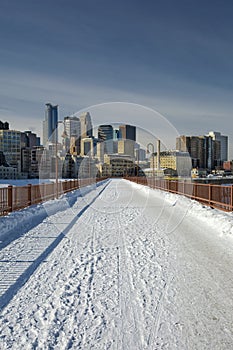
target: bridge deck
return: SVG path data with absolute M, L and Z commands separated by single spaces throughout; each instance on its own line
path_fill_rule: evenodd
M 2 310 L 0 314 L 0 349 L 27 349 L 35 348 L 48 349 L 192 349 L 231 349 L 233 341 L 232 321 L 233 289 L 233 256 L 232 241 L 230 237 L 221 235 L 217 225 L 214 229 L 210 222 L 205 221 L 204 210 L 197 218 L 192 212 L 193 201 L 169 194 L 161 193 L 124 180 L 111 180 L 78 198 L 72 206 L 43 218 L 40 223 L 1 249 L 0 254 L 0 306 Z

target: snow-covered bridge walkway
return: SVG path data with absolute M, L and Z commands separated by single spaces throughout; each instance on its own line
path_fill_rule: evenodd
M 91 191 L 86 191 L 81 197 L 74 193 L 67 207 L 61 200 L 50 202 L 45 206 L 49 216 L 42 214 L 40 205 L 34 215 L 35 225 L 30 220 L 30 208 L 23 211 L 29 219 L 20 224 L 12 230 L 13 239 L 2 234 L 0 262 L 0 349 L 133 349 L 231 349 L 233 345 L 233 276 L 233 243 L 230 233 L 233 225 L 232 214 L 220 214 L 215 210 L 202 208 L 202 206 L 182 197 L 156 191 L 122 180 L 112 180 Z M 60 211 L 52 209 L 55 204 Z M 6 218 L 2 218 L 2 223 L 7 223 Z M 18 212 L 12 218 L 17 218 Z

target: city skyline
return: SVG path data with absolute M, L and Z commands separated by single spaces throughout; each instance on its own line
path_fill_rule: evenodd
M 55 126 L 55 128 L 49 132 L 50 136 L 53 135 L 53 140 L 49 140 L 48 138 L 44 137 L 42 130 L 42 137 L 40 137 L 40 134 L 37 134 L 41 141 L 41 146 L 46 146 L 47 142 L 52 142 L 53 144 L 55 139 L 53 134 L 59 130 L 59 123 L 63 123 L 63 131 L 60 136 L 62 139 L 65 135 L 72 139 L 73 135 L 67 134 L 67 127 L 71 128 L 66 123 L 71 120 L 78 120 L 80 125 L 79 117 L 83 118 L 87 114 L 89 121 L 89 125 L 86 130 L 91 133 L 88 137 L 93 137 L 98 139 L 102 139 L 99 136 L 99 130 L 102 127 L 112 127 L 112 140 L 116 139 L 115 138 L 114 133 L 116 131 L 120 132 L 119 138 L 122 138 L 121 131 L 121 129 L 129 127 L 131 130 L 133 127 L 133 138 L 131 134 L 124 134 L 123 138 L 128 139 L 132 139 L 136 142 L 136 130 L 137 126 L 127 123 L 114 123 L 110 124 L 104 123 L 97 126 L 94 122 L 95 128 L 92 127 L 93 122 L 92 117 L 89 112 L 83 112 L 77 113 L 73 115 L 64 117 L 62 121 L 59 117 L 59 114 L 57 109 L 58 105 L 53 106 L 49 103 L 46 103 L 45 120 L 41 120 L 43 130 L 44 124 L 47 117 L 47 110 L 49 106 L 56 109 L 57 127 L 57 131 Z M 187 137 L 206 137 L 210 136 L 214 138 L 216 133 L 221 137 L 228 139 L 229 135 L 222 135 L 221 131 L 217 132 L 209 129 L 209 131 L 197 135 L 189 133 L 185 134 L 187 135 L 182 134 L 175 136 L 173 142 L 175 147 L 167 148 L 165 144 L 164 150 L 172 150 L 170 151 L 178 150 L 177 145 L 177 137 L 179 138 L 184 136 Z M 5 124 L 9 130 L 16 131 L 22 133 L 33 132 L 33 130 L 22 128 L 17 129 L 8 122 L 10 121 L 1 121 L 0 119 L 1 129 L 5 129 Z M 228 140 L 223 152 L 225 152 L 228 154 Z M 83 138 L 86 137 L 84 131 L 82 136 L 81 129 L 78 132 Z M 224 161 L 231 160 L 229 156 L 224 158 Z M 149 132 L 147 136 L 149 142 L 151 136 Z M 147 148 L 146 144 L 142 143 L 141 144 L 142 147 Z M 59 144 L 60 142 L 59 134 L 57 135 Z M 142 129 L 139 131 L 145 131 L 145 135 L 148 132 Z M 48 132 L 45 127 L 46 134 Z M 42 141 L 46 138 L 46 142 Z M 152 140 L 156 142 L 156 139 Z M 79 124 L 79 128 L 81 127 Z M 78 137 L 76 134 L 76 138 Z
M 164 177 L 166 176 L 195 178 L 200 175 L 200 178 L 215 174 L 219 179 L 228 176 L 232 176 L 232 161 L 228 161 L 228 136 L 212 131 L 205 135 L 197 136 L 182 135 L 176 138 L 176 148 L 168 149 L 162 139 L 151 140 L 152 133 L 146 133 L 143 128 L 136 131 L 137 127 L 129 123 L 114 125 L 104 124 L 100 125 L 97 130 L 98 134 L 94 136 L 92 119 L 90 112 L 83 112 L 78 116 L 65 117 L 63 122 L 58 120 L 58 106 L 46 102 L 45 107 L 45 119 L 43 123 L 43 145 L 40 144 L 40 138 L 30 130 L 21 132 L 10 128 L 9 123 L 0 121 L 1 131 L 1 145 L 0 149 L 1 171 L 0 178 L 33 178 L 37 177 L 48 178 L 76 178 L 80 175 L 85 177 L 98 176 L 110 177 L 119 176 L 138 176 L 140 168 L 140 176 Z M 62 123 L 63 129 L 59 138 L 58 127 Z
M 44 114 L 42 106 L 47 101 L 59 104 L 62 118 L 79 110 L 86 109 L 95 104 L 113 101 L 122 101 L 140 104 L 159 111 L 178 130 L 179 134 L 200 134 L 211 129 L 229 135 L 230 158 L 233 158 L 232 145 L 233 133 L 231 120 L 233 109 L 231 76 L 233 71 L 232 28 L 232 19 L 233 4 L 229 1 L 224 1 L 224 6 L 216 1 L 194 2 L 179 0 L 169 4 L 160 1 L 143 3 L 128 1 L 124 2 L 102 1 L 97 3 L 72 1 L 67 4 L 62 0 L 36 3 L 25 0 L 21 1 L 1 2 L 0 25 L 2 35 L 1 46 L 1 65 L 0 120 L 8 120 L 18 128 L 23 124 L 42 137 L 41 119 Z M 153 120 L 145 125 L 139 125 L 151 130 L 156 129 Z M 135 125 L 140 124 L 140 120 L 135 118 Z M 96 120 L 97 124 L 101 124 L 101 120 Z M 110 124 L 116 120 L 108 120 Z

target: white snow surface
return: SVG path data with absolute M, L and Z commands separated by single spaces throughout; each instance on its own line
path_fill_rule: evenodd
M 0 218 L 1 239 L 0 248 L 0 349 L 131 349 L 199 349 L 228 350 L 233 348 L 233 275 L 233 215 L 203 206 L 184 197 L 155 190 L 123 180 L 116 179 L 70 193 L 59 199 L 25 209 Z

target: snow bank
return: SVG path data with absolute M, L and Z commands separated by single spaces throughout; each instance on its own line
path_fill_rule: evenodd
M 29 184 L 36 185 L 46 183 L 53 183 L 57 180 L 53 179 L 22 179 L 16 180 L 4 179 L 0 179 L 0 188 L 7 187 L 10 185 L 15 186 L 25 186 Z M 72 180 L 74 179 L 60 179 L 59 177 L 59 182 L 63 182 Z
M 183 207 L 187 209 L 186 215 L 190 217 L 198 218 L 202 222 L 207 224 L 212 227 L 214 231 L 218 230 L 222 235 L 233 235 L 233 212 L 226 212 L 206 206 L 202 204 L 197 201 L 193 200 L 181 195 L 171 193 L 156 189 L 152 189 L 146 186 L 138 184 L 131 182 L 131 186 L 141 191 L 146 195 L 151 194 L 162 199 L 171 205 L 178 205 Z
M 0 188 L 7 187 L 10 185 L 15 186 L 25 186 L 29 184 L 35 185 L 45 183 L 51 183 L 55 181 L 55 180 L 46 179 L 40 180 L 42 179 L 30 179 L 14 180 L 4 179 L 0 179 Z
M 64 211 L 73 205 L 79 196 L 80 197 L 84 196 L 88 193 L 106 182 L 108 180 L 104 180 L 96 184 L 90 185 L 74 191 L 67 193 L 63 195 L 58 199 L 46 201 L 46 202 L 31 206 L 21 210 L 10 213 L 6 216 L 0 217 L 0 248 L 1 248 L 25 233 L 26 232 L 37 225 L 47 217 L 56 213 L 60 211 Z

